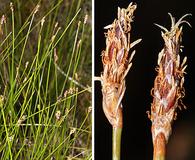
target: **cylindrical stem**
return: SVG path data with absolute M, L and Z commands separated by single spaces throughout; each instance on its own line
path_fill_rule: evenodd
M 156 137 L 153 145 L 154 149 L 153 158 L 153 160 L 165 160 L 166 146 L 166 142 L 165 137 L 163 133 L 159 133 Z
M 122 128 L 114 127 L 113 126 L 113 131 L 111 132 L 113 132 L 112 147 L 113 148 L 112 153 L 112 160 L 120 160 L 120 156 L 121 144 L 121 138 Z

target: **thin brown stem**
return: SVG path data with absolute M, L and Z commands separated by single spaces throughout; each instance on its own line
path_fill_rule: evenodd
M 166 141 L 165 137 L 163 133 L 159 133 L 156 137 L 153 145 L 154 149 L 153 156 L 153 160 L 165 160 L 166 148 Z

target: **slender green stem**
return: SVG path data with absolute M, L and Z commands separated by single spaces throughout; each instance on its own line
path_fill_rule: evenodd
M 112 154 L 112 160 L 120 160 L 120 156 L 121 144 L 121 138 L 122 128 L 119 128 L 113 127 L 113 131 L 111 132 L 113 132 L 113 136 L 112 143 L 113 143 L 112 145 L 113 149 Z

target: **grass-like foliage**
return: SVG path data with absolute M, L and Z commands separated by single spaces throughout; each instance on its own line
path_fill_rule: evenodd
M 19 159 L 34 160 L 42 159 L 46 160 L 75 159 L 91 159 L 91 87 L 91 37 L 90 12 L 91 5 L 90 0 L 59 0 L 55 1 L 49 0 L 30 0 L 26 1 L 22 0 L 14 0 L 11 4 L 8 0 L 3 0 L 0 6 L 0 98 L 0 159 L 4 159 L 15 160 Z M 88 14 L 88 21 L 86 14 Z

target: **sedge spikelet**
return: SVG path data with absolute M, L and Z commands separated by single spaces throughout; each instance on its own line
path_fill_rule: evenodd
M 184 106 L 182 102 L 182 98 L 183 98 L 185 94 L 183 85 L 184 83 L 184 75 L 186 66 L 187 57 L 184 58 L 182 63 L 181 63 L 179 54 L 181 49 L 182 35 L 182 27 L 179 26 L 183 23 L 187 23 L 189 26 L 190 24 L 183 19 L 191 14 L 187 14 L 182 17 L 176 23 L 174 17 L 169 13 L 171 20 L 171 28 L 169 32 L 165 27 L 158 25 L 164 32 L 162 32 L 162 37 L 164 41 L 164 47 L 161 51 L 158 56 L 158 65 L 157 70 L 158 74 L 154 82 L 154 87 L 151 92 L 153 97 L 153 102 L 151 108 L 151 114 L 150 118 L 152 122 L 152 134 L 154 149 L 154 158 L 155 160 L 155 155 L 160 154 L 165 155 L 165 145 L 168 141 L 169 137 L 171 133 L 171 125 L 176 116 L 176 109 Z M 165 144 L 160 142 L 165 141 Z
M 117 127 L 122 128 L 122 106 L 121 101 L 123 97 L 125 90 L 125 78 L 128 72 L 132 65 L 131 61 L 135 53 L 133 50 L 130 56 L 129 52 L 132 47 L 141 41 L 141 38 L 132 43 L 130 41 L 131 22 L 133 21 L 133 14 L 138 5 L 130 3 L 127 9 L 122 8 L 118 8 L 118 19 L 115 19 L 112 24 L 105 27 L 108 30 L 106 34 L 106 50 L 102 51 L 103 72 L 101 75 L 102 88 L 103 98 L 103 109 L 106 116 L 108 120 L 113 127 Z

